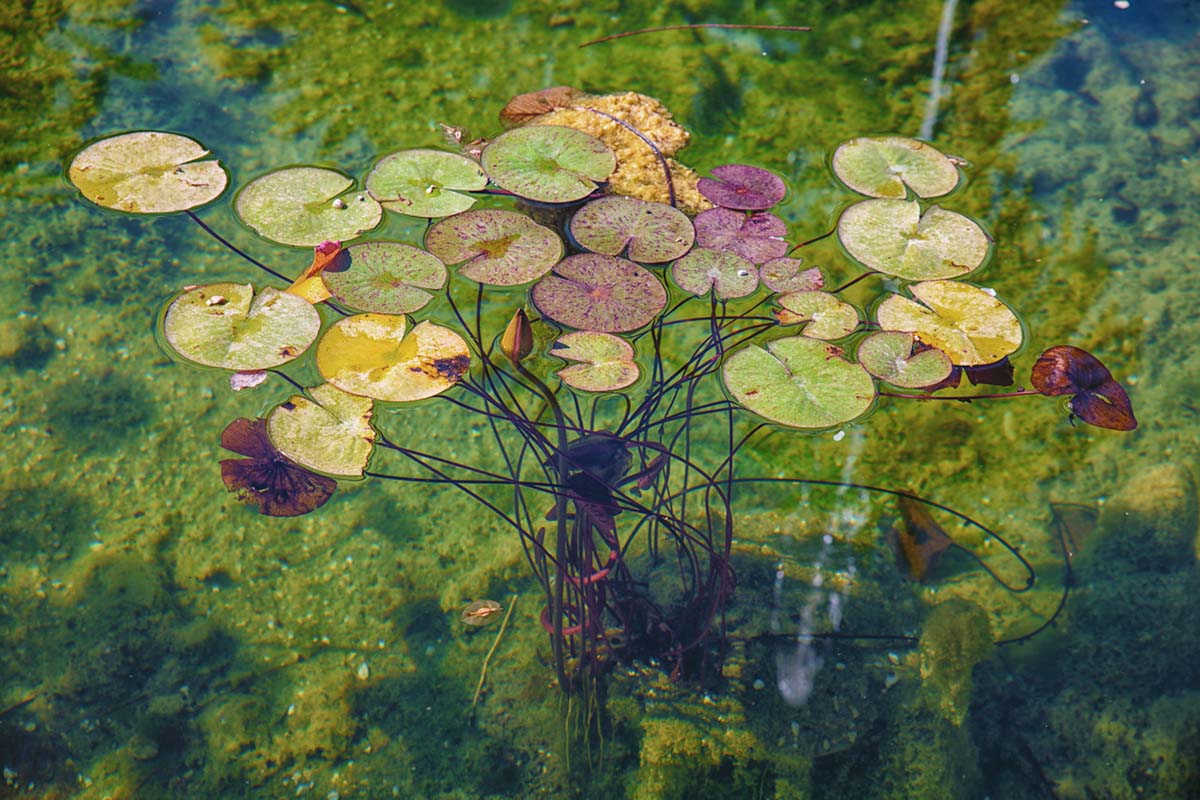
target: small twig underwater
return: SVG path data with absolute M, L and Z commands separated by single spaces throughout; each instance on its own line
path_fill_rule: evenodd
M 519 595 L 513 595 L 496 636 L 481 666 L 479 679 L 472 699 L 471 708 L 472 717 L 478 703 L 485 680 L 488 667 L 506 629 L 507 625 L 519 598 Z
M 589 41 L 578 46 L 581 48 L 618 39 L 649 33 L 682 30 L 711 29 L 734 29 L 811 32 L 811 26 L 770 25 L 738 24 L 726 23 L 696 23 L 655 27 L 613 34 Z

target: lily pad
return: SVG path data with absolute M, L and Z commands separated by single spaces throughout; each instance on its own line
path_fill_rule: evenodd
M 580 254 L 566 258 L 532 288 L 532 300 L 542 314 L 559 323 L 576 329 L 605 332 L 621 332 L 635 330 L 651 322 L 665 307 L 668 298 L 665 288 L 654 274 L 630 260 L 598 254 Z
M 832 427 L 859 417 L 871 407 L 876 395 L 875 382 L 860 365 L 846 360 L 841 348 L 803 335 L 768 342 L 765 349 L 755 344 L 750 344 L 732 353 L 723 364 L 723 380 L 728 391 L 742 407 L 772 422 L 789 427 L 811 429 Z
M 758 274 L 755 266 L 734 252 L 698 247 L 674 263 L 671 268 L 672 278 L 679 287 L 696 296 L 702 296 L 712 290 L 717 298 L 723 300 L 746 296 L 754 292 L 758 285 Z
M 352 179 L 335 170 L 313 167 L 293 167 L 279 170 L 259 177 L 242 188 L 234 202 L 235 211 L 242 221 L 268 240 L 292 246 L 315 246 L 327 240 L 344 242 L 376 227 L 382 219 L 383 211 L 379 203 L 364 191 L 350 191 L 355 183 Z
M 774 292 L 815 291 L 824 288 L 824 277 L 818 267 L 803 269 L 804 258 L 780 257 L 766 262 L 758 269 L 761 282 Z
M 536 223 L 526 215 L 507 210 L 495 208 L 469 211 L 442 220 L 434 224 L 426 234 L 425 247 L 446 264 L 460 264 L 457 271 L 465 277 L 487 285 L 508 286 L 528 283 L 545 275 L 562 257 L 564 246 L 561 238 L 552 230 Z
M 210 152 L 195 140 L 177 134 L 155 131 L 138 131 L 105 138 L 90 145 L 76 155 L 67 171 L 69 179 L 89 201 L 106 208 L 135 213 L 171 213 L 197 208 L 219 197 L 228 184 L 228 175 L 216 159 L 201 160 Z
M 966 216 L 933 205 L 921 215 L 919 201 L 878 199 L 860 202 L 846 209 L 837 223 L 838 237 L 851 256 L 871 270 L 909 280 L 931 280 L 962 276 L 978 268 L 988 257 L 991 241 L 979 225 Z
M 570 223 L 570 234 L 582 248 L 598 253 L 615 256 L 627 255 L 629 259 L 644 263 L 663 263 L 679 257 L 688 252 L 694 242 L 695 234 L 691 220 L 682 212 L 672 206 L 624 196 L 609 196 L 589 202 L 576 212 Z
M 257 506 L 259 513 L 267 516 L 290 517 L 306 514 L 325 504 L 337 488 L 337 481 L 299 466 L 283 456 L 268 439 L 265 419 L 238 418 L 224 429 L 220 441 L 222 447 L 246 457 L 220 460 L 222 479 L 226 487 L 242 503 Z
M 445 266 L 437 257 L 417 247 L 396 241 L 371 241 L 350 246 L 334 264 L 323 271 L 322 277 L 333 296 L 345 305 L 360 311 L 399 314 L 411 313 L 425 306 L 433 296 L 432 292 L 445 286 L 448 274 Z
M 268 369 L 295 359 L 305 351 L 317 337 L 321 323 L 320 316 L 311 303 L 297 296 L 268 287 L 255 295 L 252 286 L 233 283 L 219 283 L 191 288 L 170 301 L 163 318 L 162 329 L 166 343 L 183 358 L 198 364 L 238 371 Z
M 955 366 L 974 366 L 991 364 L 1013 353 L 1020 347 L 1023 336 L 1020 322 L 1007 306 L 987 291 L 965 283 L 941 280 L 918 283 L 908 287 L 919 303 L 900 295 L 893 295 L 880 304 L 875 313 L 882 330 L 913 332 L 920 341 L 944 351 Z
M 431 218 L 445 217 L 467 210 L 476 202 L 476 198 L 463 192 L 483 190 L 487 184 L 487 177 L 476 161 L 458 154 L 430 149 L 412 149 L 389 154 L 378 161 L 366 179 L 366 189 L 387 210 L 412 216 Z
M 639 368 L 634 359 L 634 350 L 629 343 L 615 335 L 592 331 L 576 331 L 562 335 L 552 346 L 552 354 L 564 360 L 582 362 L 560 369 L 557 374 L 563 382 L 577 389 L 594 392 L 616 391 L 635 383 L 639 376 Z
M 724 165 L 711 169 L 713 178 L 700 178 L 696 187 L 703 196 L 717 206 L 729 209 L 759 211 L 770 208 L 784 199 L 786 187 L 782 179 L 767 170 L 747 165 Z
M 802 331 L 805 336 L 825 340 L 839 339 L 852 333 L 858 326 L 860 320 L 856 309 L 830 293 L 819 291 L 799 291 L 782 294 L 776 298 L 780 306 L 773 314 L 781 325 L 806 324 Z
M 777 216 L 763 212 L 749 214 L 725 208 L 715 208 L 704 211 L 695 218 L 696 243 L 702 247 L 732 251 L 755 265 L 784 256 L 789 248 L 784 238 L 787 232 L 785 223 Z
M 453 386 L 466 375 L 470 362 L 469 350 L 465 341 L 451 329 L 424 320 L 407 332 L 404 316 L 368 313 L 351 316 L 338 321 L 326 332 L 317 346 L 316 357 L 317 367 L 326 380 L 344 391 L 386 402 L 414 401 L 436 395 Z
M 857 355 L 858 361 L 871 374 L 896 386 L 906 388 L 923 388 L 942 383 L 949 377 L 953 368 L 950 360 L 942 350 L 935 348 L 919 349 L 914 353 L 915 337 L 911 333 L 896 331 L 882 331 L 870 335 L 859 344 Z
M 595 190 L 598 183 L 607 179 L 616 167 L 616 157 L 602 141 L 584 132 L 561 126 L 533 125 L 510 130 L 495 138 L 481 153 L 481 163 L 489 178 L 498 186 L 526 199 L 549 203 L 564 203 L 582 199 Z
M 369 398 L 348 393 L 327 383 L 308 390 L 308 396 L 295 395 L 272 410 L 267 419 L 267 433 L 273 446 L 284 456 L 302 466 L 320 473 L 344 477 L 361 477 L 372 450 L 376 434 L 370 423 L 373 403 Z
M 929 144 L 913 139 L 901 137 L 865 137 L 850 140 L 839 146 L 833 155 L 832 166 L 836 175 L 851 190 L 873 197 L 902 199 L 906 197 L 909 188 L 919 197 L 930 198 L 947 194 L 957 186 L 960 176 L 954 162 Z
M 1061 345 L 1046 349 L 1034 365 L 1031 376 L 1031 383 L 1038 392 L 1048 396 L 1072 395 L 1069 403 L 1072 414 L 1089 424 L 1113 430 L 1133 430 L 1138 426 L 1130 401 L 1124 389 L 1112 376 L 1109 370 L 1095 356 L 1077 347 Z

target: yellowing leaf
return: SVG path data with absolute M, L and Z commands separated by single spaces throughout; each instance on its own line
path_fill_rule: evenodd
M 937 279 L 911 285 L 910 290 L 919 303 L 897 294 L 889 297 L 877 309 L 877 318 L 882 330 L 913 332 L 920 341 L 946 352 L 953 364 L 959 366 L 977 366 L 991 364 L 1013 353 L 1020 347 L 1023 337 L 1020 322 L 1007 306 L 987 291 L 965 283 Z
M 314 248 L 314 255 L 312 263 L 293 283 L 286 291 L 302 298 L 315 305 L 327 299 L 332 296 L 320 274 L 329 266 L 334 263 L 342 252 L 340 242 L 326 241 Z

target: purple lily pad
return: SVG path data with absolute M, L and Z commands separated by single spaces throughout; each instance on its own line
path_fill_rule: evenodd
M 443 263 L 434 255 L 408 244 L 391 241 L 372 241 L 349 246 L 321 273 L 323 281 L 334 297 L 349 307 L 360 311 L 393 314 L 411 313 L 425 306 L 433 296 L 432 291 L 440 289 L 446 284 L 447 271 Z
M 805 259 L 782 257 L 769 260 L 760 267 L 759 274 L 761 282 L 771 290 L 779 293 L 799 291 L 816 291 L 824 288 L 824 277 L 818 267 L 801 269 Z
M 697 188 L 702 195 L 719 207 L 730 209 L 760 211 L 770 208 L 780 202 L 786 194 L 786 187 L 782 179 L 767 170 L 747 165 L 724 165 L 712 169 L 713 178 L 700 178 Z
M 785 222 L 775 215 L 763 212 L 749 214 L 725 208 L 715 208 L 703 212 L 695 218 L 696 243 L 702 247 L 731 251 L 756 265 L 784 256 L 789 248 L 783 238 L 787 232 Z
M 667 204 L 649 202 L 626 196 L 608 196 L 588 203 L 578 210 L 570 222 L 570 234 L 581 247 L 597 253 L 616 256 L 627 254 L 631 260 L 646 263 L 663 263 L 682 256 L 691 248 L 696 234 L 691 221 L 683 212 Z
M 758 274 L 753 265 L 737 254 L 729 251 L 704 248 L 695 248 L 671 266 L 671 277 L 679 287 L 696 296 L 703 296 L 712 290 L 717 298 L 723 300 L 746 296 L 754 292 L 758 285 Z
M 553 230 L 537 224 L 526 215 L 511 211 L 493 208 L 467 211 L 444 219 L 431 226 L 426 235 L 425 246 L 432 254 L 448 264 L 460 264 L 458 272 L 465 277 L 486 285 L 510 286 L 528 283 L 545 275 L 561 258 L 564 248 L 562 240 Z
M 532 300 L 541 313 L 560 324 L 577 329 L 612 333 L 636 330 L 651 322 L 667 304 L 666 289 L 655 275 L 632 261 L 602 254 L 579 254 L 564 259 L 532 288 Z

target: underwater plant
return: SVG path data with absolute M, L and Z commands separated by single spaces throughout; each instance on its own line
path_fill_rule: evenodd
M 761 479 L 737 471 L 738 453 L 766 430 L 828 430 L 865 418 L 881 398 L 968 401 L 1006 397 L 1072 395 L 1071 414 L 1086 423 L 1124 431 L 1137 425 L 1127 395 L 1095 357 L 1069 345 L 1049 348 L 1034 367 L 1031 389 L 998 394 L 937 394 L 960 381 L 1012 384 L 1011 358 L 1026 339 L 1018 316 L 991 290 L 962 280 L 989 260 L 994 243 L 974 219 L 929 202 L 959 187 L 964 165 L 922 141 L 898 137 L 858 138 L 838 146 L 831 159 L 834 175 L 861 199 L 845 208 L 831 234 L 864 273 L 888 276 L 890 289 L 867 312 L 826 288 L 824 273 L 795 256 L 786 221 L 771 212 L 787 195 L 783 179 L 756 166 L 724 164 L 701 179 L 673 159 L 640 121 L 576 90 L 560 87 L 510 101 L 501 117 L 509 129 L 484 142 L 447 127 L 460 150 L 408 149 L 381 156 L 362 182 L 323 166 L 288 167 L 252 179 L 232 199 L 237 218 L 268 242 L 313 250 L 312 263 L 294 279 L 246 254 L 202 221 L 195 211 L 225 193 L 228 174 L 201 144 L 179 134 L 145 130 L 100 139 L 76 154 L 68 176 L 89 202 L 125 213 L 185 213 L 215 238 L 280 283 L 262 286 L 225 282 L 185 287 L 166 303 L 160 319 L 161 341 L 181 361 L 229 372 L 232 391 L 249 390 L 275 378 L 287 394 L 259 419 L 235 418 L 221 435 L 221 446 L 244 458 L 221 460 L 221 478 L 236 497 L 272 517 L 311 513 L 328 501 L 339 481 L 369 479 L 453 486 L 516 534 L 544 601 L 541 614 L 559 686 L 568 693 L 586 687 L 616 662 L 658 663 L 675 680 L 718 675 L 723 654 L 725 613 L 734 591 L 734 496 Z M 424 446 L 422 433 L 379 408 L 440 402 L 489 436 L 494 460 L 475 464 Z M 919 514 L 923 499 L 897 490 L 912 532 L 897 543 L 909 574 L 921 581 L 941 552 L 957 545 Z M 429 221 L 419 242 L 368 237 L 392 214 Z M 472 625 L 501 610 L 494 604 L 470 609 Z M 313 386 L 296 377 L 314 368 L 322 380 Z

